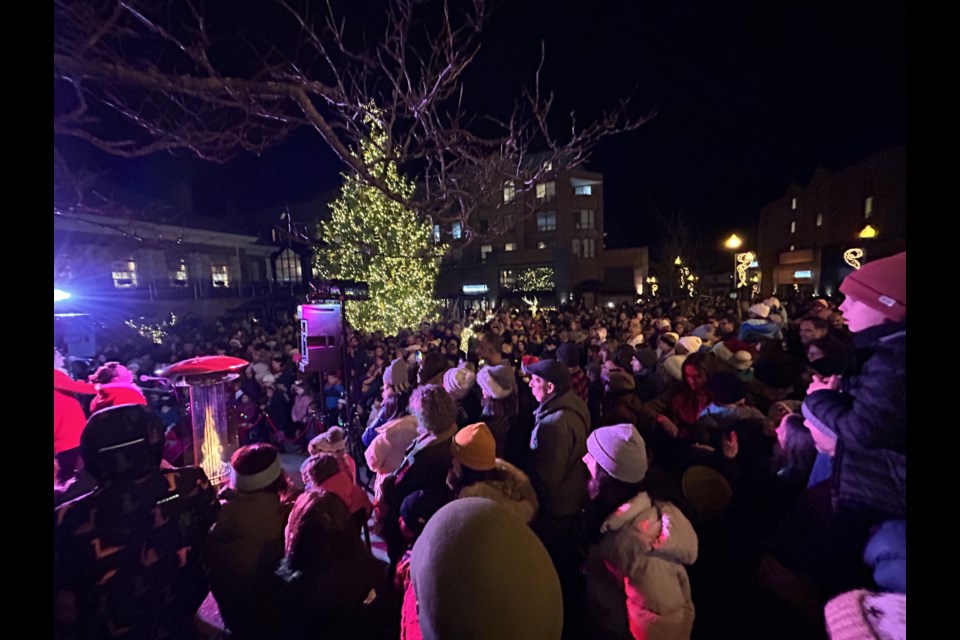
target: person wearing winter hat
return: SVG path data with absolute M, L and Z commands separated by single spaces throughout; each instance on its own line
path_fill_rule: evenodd
M 55 348 L 54 355 L 54 401 L 53 405 L 54 421 L 54 456 L 59 466 L 57 481 L 62 484 L 72 478 L 80 460 L 79 446 L 81 434 L 86 424 L 86 418 L 77 396 L 97 394 L 97 388 L 93 383 L 72 380 L 64 367 L 65 360 L 62 354 Z
M 564 624 L 564 611 L 558 577 L 542 544 L 527 526 L 492 500 L 472 497 L 452 501 L 432 516 L 414 547 L 411 562 L 411 574 L 419 605 L 419 623 L 424 638 L 470 638 L 476 640 L 501 640 L 505 638 L 521 638 L 533 640 L 559 640 Z
M 91 400 L 90 411 L 92 413 L 111 406 L 126 404 L 139 404 L 146 405 L 147 401 L 139 387 L 134 384 L 134 373 L 126 367 L 117 362 L 109 362 L 98 368 L 89 378 L 90 382 L 97 385 L 97 395 Z
M 762 303 L 757 303 L 749 307 L 748 314 L 749 318 L 741 324 L 740 329 L 739 338 L 745 342 L 752 343 L 768 340 L 782 340 L 782 333 L 780 327 L 769 319 L 770 313 L 770 307 Z
M 207 539 L 206 560 L 210 570 L 211 588 L 226 626 L 239 638 L 257 638 L 270 634 L 277 594 L 271 580 L 273 571 L 283 555 L 284 531 L 290 511 L 292 485 L 281 466 L 278 450 L 269 444 L 255 444 L 239 448 L 231 458 L 232 474 L 230 484 L 219 493 L 220 513 Z
M 808 499 L 795 516 L 798 531 L 793 560 L 796 567 L 842 581 L 841 572 L 859 562 L 862 549 L 872 528 L 887 520 L 904 518 L 906 513 L 906 440 L 907 418 L 906 389 L 906 254 L 901 254 L 867 263 L 849 275 L 839 286 L 846 297 L 841 307 L 853 333 L 854 345 L 862 364 L 848 373 L 826 377 L 815 375 L 802 406 L 804 418 L 812 426 L 811 435 L 822 440 L 821 448 L 829 449 L 835 434 L 831 478 L 808 490 Z M 830 545 L 812 545 L 811 539 L 822 540 L 829 536 Z M 810 513 L 827 513 L 830 517 L 811 520 Z
M 651 493 L 644 483 L 648 468 L 645 443 L 635 428 L 628 423 L 599 428 L 589 435 L 583 461 L 589 473 L 590 519 L 587 527 L 598 535 L 598 541 L 590 546 L 586 564 L 588 613 L 593 633 L 598 637 L 641 637 L 690 638 L 695 614 L 686 566 L 697 560 L 698 539 L 692 525 L 679 508 Z
M 455 401 L 459 402 L 464 399 L 473 387 L 476 382 L 476 375 L 472 369 L 465 363 L 460 366 L 446 370 L 443 375 L 443 379 L 442 383 L 444 388 L 451 396 Z
M 586 375 L 580 365 L 580 350 L 576 343 L 570 342 L 566 342 L 558 347 L 557 354 L 558 360 L 562 362 L 567 366 L 569 370 L 571 386 L 584 403 L 588 402 L 589 384 Z
M 477 383 L 482 392 L 482 403 L 481 418 L 488 426 L 496 439 L 498 457 L 504 457 L 513 438 L 518 422 L 518 393 L 515 370 L 509 362 L 504 362 L 501 350 L 503 340 L 500 335 L 489 331 L 480 335 L 475 350 L 477 357 L 486 363 L 477 373 Z
M 696 353 L 701 349 L 703 342 L 701 338 L 694 336 L 684 336 L 678 340 L 675 350 L 675 354 L 682 355 Z
M 566 608 L 574 607 L 581 580 L 576 559 L 576 528 L 578 515 L 586 499 L 586 470 L 579 461 L 586 452 L 586 438 L 590 430 L 590 415 L 585 403 L 570 389 L 569 370 L 564 364 L 553 360 L 542 360 L 524 367 L 524 372 L 531 376 L 530 387 L 539 405 L 534 412 L 535 425 L 530 440 L 530 477 L 540 504 L 539 514 L 532 525 L 553 559 L 563 586 Z
M 361 439 L 365 447 L 369 447 L 379 432 L 379 428 L 391 421 L 402 417 L 408 414 L 408 406 L 412 391 L 409 381 L 409 368 L 406 362 L 401 358 L 396 358 L 385 369 L 383 375 L 383 383 L 382 400 L 377 416 L 364 432 Z
M 165 430 L 159 417 L 147 406 L 127 404 L 109 407 L 91 415 L 81 436 L 80 449 L 85 468 L 98 484 L 94 491 L 59 506 L 54 513 L 54 625 L 56 637 L 106 638 L 123 628 L 129 637 L 188 637 L 197 611 L 210 589 L 204 553 L 209 530 L 220 509 L 214 486 L 199 467 L 161 469 Z
M 491 499 L 518 516 L 523 522 L 529 524 L 537 513 L 538 503 L 535 491 L 527 475 L 515 466 L 504 460 L 495 457 L 495 442 L 492 434 L 484 423 L 477 423 L 460 430 L 454 438 L 452 444 L 453 462 L 446 482 L 456 498 L 482 497 Z
M 356 463 L 352 456 L 347 453 L 347 447 L 346 432 L 340 426 L 332 426 L 323 433 L 311 439 L 308 445 L 308 452 L 311 457 L 318 456 L 322 454 L 333 454 L 337 459 L 340 467 L 355 483 L 357 475 Z M 302 473 L 307 461 L 300 467 Z

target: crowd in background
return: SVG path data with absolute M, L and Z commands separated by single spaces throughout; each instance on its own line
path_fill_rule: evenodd
M 226 624 L 237 637 L 459 637 L 484 626 L 484 637 L 691 637 L 701 602 L 706 608 L 729 574 L 697 572 L 697 561 L 726 570 L 754 567 L 761 587 L 814 619 L 829 598 L 856 588 L 905 593 L 905 254 L 867 264 L 844 281 L 840 309 L 825 297 L 806 300 L 694 298 L 599 307 L 467 309 L 466 313 L 387 336 L 348 329 L 344 368 L 319 374 L 299 372 L 299 324 L 292 314 L 275 318 L 239 317 L 173 326 L 161 345 L 108 344 L 93 362 L 67 361 L 55 350 L 55 577 L 58 632 L 93 638 L 128 625 L 152 637 L 177 637 L 211 588 Z M 185 358 L 221 354 L 250 361 L 232 389 L 231 421 L 242 446 L 233 456 L 233 477 L 218 497 L 192 466 L 188 408 L 174 388 L 136 379 Z M 144 574 L 184 585 L 157 595 L 126 588 Z M 282 470 L 279 453 L 303 452 L 302 493 Z M 386 561 L 376 559 L 360 533 L 368 525 L 386 546 Z M 135 527 L 105 514 L 114 507 L 146 519 Z

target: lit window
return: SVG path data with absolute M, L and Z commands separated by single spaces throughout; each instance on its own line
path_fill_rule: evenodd
M 595 228 L 595 214 L 594 210 L 586 209 L 581 210 L 576 210 L 573 212 L 574 220 L 574 228 L 578 230 L 591 230 Z
M 595 257 L 595 243 L 594 239 L 590 238 L 581 239 L 581 257 L 586 258 L 591 258 Z
M 556 212 L 551 211 L 549 212 L 541 212 L 537 213 L 537 231 L 542 232 L 555 231 L 557 227 L 556 222 Z
M 816 226 L 818 227 L 822 226 L 823 220 L 823 215 L 822 213 L 818 213 L 816 217 Z
M 542 241 L 537 241 L 537 249 L 542 250 L 547 248 L 547 244 L 546 242 L 541 240 Z
M 461 239 L 462 235 L 462 224 L 459 222 L 453 222 L 451 228 L 451 234 L 453 239 L 456 240 Z
M 575 186 L 573 190 L 574 195 L 584 195 L 582 196 L 592 195 L 592 185 L 583 185 L 579 186 Z
M 278 281 L 284 283 L 299 283 L 302 278 L 302 268 L 300 256 L 296 252 L 289 248 L 283 250 L 277 258 L 276 263 L 276 272 Z
M 138 285 L 135 261 L 131 258 L 119 261 L 112 262 L 112 277 L 115 288 L 130 288 L 137 287 Z
M 553 171 L 553 166 L 551 161 L 547 161 L 543 163 L 543 167 L 542 167 L 544 172 L 548 173 Z
M 517 273 L 512 270 L 503 270 L 500 274 L 500 283 L 503 288 L 508 289 L 512 289 L 516 287 L 517 279 Z
M 504 244 L 504 251 L 507 252 L 512 252 L 517 250 L 517 244 L 514 242 L 509 242 Z
M 865 219 L 870 217 L 873 212 L 873 203 L 874 199 L 872 195 L 865 198 L 864 207 L 864 215 Z
M 435 224 L 433 227 L 433 238 L 434 242 L 440 242 L 441 234 L 441 230 L 440 225 Z
M 508 181 L 504 183 L 503 192 L 503 203 L 511 203 L 515 201 L 516 197 L 516 187 L 512 181 Z
M 175 269 L 171 273 L 171 285 L 179 287 L 186 287 L 189 282 L 188 268 L 184 259 L 180 259 Z
M 481 261 L 484 262 L 486 261 L 488 255 L 493 252 L 493 246 L 488 244 L 486 245 L 482 245 L 480 249 L 481 257 Z
M 549 181 L 551 182 L 541 183 L 536 185 L 536 199 L 539 201 L 549 201 L 553 199 L 555 195 L 555 181 Z
M 795 197 L 791 199 L 791 210 L 796 210 L 797 206 L 797 197 L 796 199 Z
M 230 284 L 229 270 L 229 266 L 221 264 L 222 265 L 212 265 L 211 267 L 212 283 L 214 288 L 228 288 Z
M 790 226 L 790 233 L 792 234 L 796 232 L 796 221 L 791 221 Z
M 791 244 L 789 248 L 789 252 L 790 250 L 791 252 L 795 250 L 795 245 Z

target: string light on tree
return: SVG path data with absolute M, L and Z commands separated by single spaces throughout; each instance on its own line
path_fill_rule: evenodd
M 517 279 L 520 291 L 547 291 L 555 288 L 555 275 L 553 267 L 534 267 L 519 272 Z
M 327 247 L 317 252 L 315 263 L 319 277 L 369 282 L 370 301 L 347 301 L 350 323 L 358 329 L 395 334 L 401 329 L 436 317 L 438 305 L 432 297 L 443 246 L 433 242 L 431 225 L 354 174 L 345 175 L 340 197 L 331 204 L 331 220 L 321 223 L 321 236 Z M 361 143 L 360 155 L 371 174 L 384 182 L 391 192 L 406 200 L 414 193 L 414 184 L 399 174 L 395 163 L 384 159 L 390 156 L 390 139 L 379 122 L 369 115 L 364 121 L 370 129 L 369 138 Z

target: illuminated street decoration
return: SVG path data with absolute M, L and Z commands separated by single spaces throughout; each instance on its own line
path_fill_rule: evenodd
M 845 263 L 855 269 L 859 269 L 861 266 L 859 259 L 864 256 L 864 252 L 862 248 L 857 247 L 846 250 L 843 254 L 843 259 Z
M 176 323 L 176 317 L 171 313 L 168 321 L 159 323 L 151 324 L 143 323 L 144 318 L 141 316 L 138 322 L 131 318 L 125 321 L 125 325 L 138 332 L 138 334 L 156 344 L 161 344 L 168 334 L 167 330 Z
M 535 295 L 532 299 L 528 299 L 527 297 L 523 297 L 522 300 L 529 305 L 530 310 L 533 315 L 537 315 L 539 308 L 539 303 L 538 299 Z
M 739 289 L 748 286 L 748 277 L 747 275 L 750 265 L 754 260 L 756 256 L 753 252 L 745 252 L 735 254 L 737 279 L 736 288 Z
M 54 289 L 54 302 L 58 302 L 66 300 L 71 298 L 71 294 L 66 291 L 58 289 Z
M 868 224 L 860 231 L 859 236 L 862 239 L 869 239 L 876 238 L 878 234 L 877 229 L 871 225 Z

